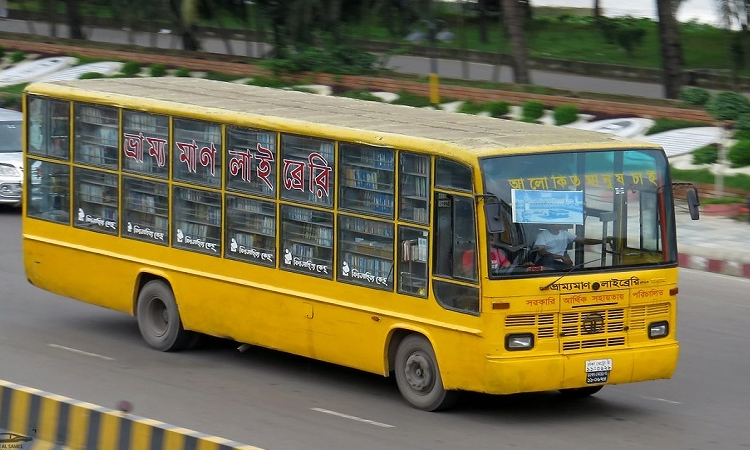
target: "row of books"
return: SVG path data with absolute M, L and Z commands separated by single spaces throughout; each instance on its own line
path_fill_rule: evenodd
M 215 240 L 220 234 L 218 228 L 208 225 L 190 222 L 186 221 L 178 222 L 178 230 L 182 230 L 185 235 L 194 238 L 201 238 L 207 241 Z
M 417 238 L 419 239 L 406 240 L 402 242 L 402 257 L 404 261 L 427 262 L 427 238 Z
M 393 151 L 389 150 L 363 149 L 359 151 L 359 155 L 348 155 L 345 161 L 354 164 L 361 164 L 381 169 L 394 170 L 394 160 L 395 156 Z
M 385 278 L 389 276 L 392 265 L 392 261 L 382 259 L 370 258 L 346 252 L 343 255 L 343 260 L 348 262 L 350 269 L 355 269 L 360 272 L 370 272 L 373 276 Z
M 318 246 L 327 247 L 332 247 L 333 243 L 333 229 L 330 227 L 326 227 L 316 224 L 307 223 L 303 224 L 289 225 L 288 234 L 296 238 L 311 242 L 315 242 Z
M 428 212 L 428 208 L 424 207 L 418 207 L 410 206 L 405 203 L 401 209 L 401 218 L 405 220 L 411 220 L 415 222 L 422 223 L 428 223 L 429 219 Z
M 154 196 L 137 192 L 128 192 L 126 199 L 126 208 L 148 214 L 154 214 L 167 215 L 167 197 L 160 197 L 159 199 L 158 213 L 157 210 L 156 201 Z
M 413 155 L 403 155 L 402 160 L 402 171 L 407 172 L 426 175 L 429 173 L 430 165 L 430 157 L 425 157 Z
M 401 194 L 404 195 L 420 197 L 426 198 L 429 194 L 429 188 L 428 181 L 426 177 L 410 175 L 406 175 L 401 186 Z
M 342 206 L 352 208 L 369 210 L 377 213 L 392 214 L 394 206 L 393 194 L 388 194 L 369 191 L 362 191 L 353 195 L 349 193 L 345 194 L 342 200 Z
M 388 238 L 393 238 L 393 225 L 389 223 L 385 223 L 364 219 L 349 217 L 343 217 L 341 223 L 342 229 L 360 233 L 364 233 L 371 236 L 378 236 Z
M 393 192 L 394 188 L 392 172 L 381 172 L 376 170 L 358 169 L 347 167 L 344 170 L 344 184 L 359 188 L 379 190 Z M 381 174 L 386 175 L 384 180 Z
M 233 223 L 234 227 L 240 227 L 244 230 L 251 230 L 260 234 L 271 236 L 275 236 L 275 218 L 270 216 L 256 216 L 247 218 L 245 221 L 237 221 Z

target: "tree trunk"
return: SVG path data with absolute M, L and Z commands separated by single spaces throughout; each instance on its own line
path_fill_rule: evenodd
M 683 84 L 683 73 L 684 61 L 678 25 L 674 13 L 675 9 L 673 0 L 657 0 L 657 8 L 659 23 L 659 32 L 662 66 L 662 76 L 665 98 L 677 99 Z
M 481 43 L 488 43 L 487 18 L 487 7 L 486 0 L 479 0 L 477 6 L 479 10 L 479 38 Z
M 593 15 L 595 19 L 599 19 L 601 16 L 600 0 L 594 0 L 593 9 Z
M 509 35 L 512 61 L 514 82 L 520 84 L 530 84 L 530 79 L 528 65 L 527 47 L 525 33 L 525 21 L 517 0 L 502 0 L 503 21 Z
M 70 38 L 75 39 L 85 39 L 85 35 L 82 29 L 82 21 L 79 10 L 78 0 L 66 0 L 67 8 L 67 16 L 68 24 L 69 28 Z

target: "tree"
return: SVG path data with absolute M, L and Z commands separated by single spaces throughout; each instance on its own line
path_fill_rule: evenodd
M 672 99 L 677 99 L 683 84 L 683 71 L 684 63 L 682 47 L 678 24 L 676 18 L 676 9 L 679 3 L 675 0 L 657 0 L 657 10 L 659 22 L 659 33 L 662 68 L 662 78 L 665 97 Z
M 732 58 L 732 71 L 734 78 L 738 77 L 738 72 L 745 67 L 746 60 L 746 56 L 748 52 L 747 46 L 748 36 L 750 36 L 750 1 L 746 0 L 717 0 L 717 5 L 724 25 L 731 36 L 730 41 L 730 54 Z M 739 25 L 741 31 L 732 31 L 735 25 Z
M 525 33 L 525 19 L 523 11 L 517 0 L 502 0 L 503 22 L 509 36 L 513 70 L 514 82 L 520 84 L 530 84 L 530 80 L 528 64 L 528 52 Z
M 67 12 L 67 21 L 70 32 L 70 37 L 73 39 L 85 39 L 85 35 L 82 28 L 82 21 L 80 13 L 78 0 L 66 0 Z

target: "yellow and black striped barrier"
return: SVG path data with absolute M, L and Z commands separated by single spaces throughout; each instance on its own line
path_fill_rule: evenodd
M 123 412 L 45 392 L 6 381 L 0 380 L 0 447 L 24 450 L 59 449 L 74 450 L 261 450 L 256 447 L 178 427 L 154 420 L 139 417 Z

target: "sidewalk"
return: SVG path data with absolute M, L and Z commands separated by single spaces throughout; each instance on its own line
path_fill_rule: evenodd
M 676 214 L 679 266 L 688 268 L 735 276 L 750 278 L 750 223 L 719 216 L 713 216 L 702 214 L 699 220 L 695 221 L 691 220 L 687 212 L 678 210 Z

